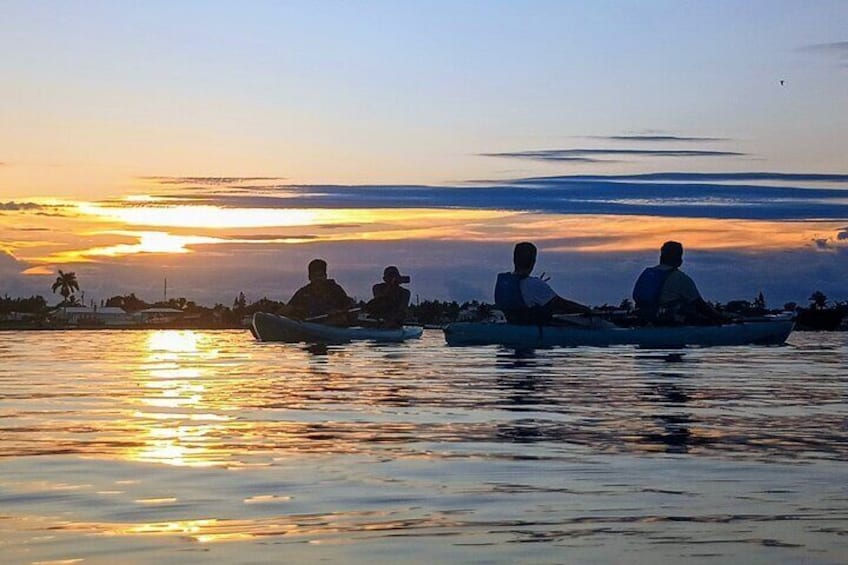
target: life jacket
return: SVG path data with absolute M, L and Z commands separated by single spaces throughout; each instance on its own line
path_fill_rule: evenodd
M 498 274 L 495 290 L 495 307 L 503 312 L 508 323 L 524 325 L 543 325 L 549 323 L 551 318 L 550 309 L 544 306 L 529 307 L 524 300 L 521 290 L 521 281 L 528 277 L 509 272 Z
M 288 304 L 301 310 L 304 317 L 312 317 L 326 314 L 349 307 L 351 302 L 342 288 L 332 279 L 312 281 L 297 291 Z
M 521 279 L 527 278 L 511 272 L 498 273 L 495 291 L 495 306 L 505 313 L 514 311 L 518 311 L 527 309 L 527 305 L 524 301 L 521 291 Z
M 668 269 L 657 266 L 646 268 L 640 275 L 635 284 L 632 295 L 635 302 L 636 308 L 642 318 L 648 319 L 652 319 L 656 317 L 660 308 L 660 298 L 665 284 L 668 278 L 676 269 Z

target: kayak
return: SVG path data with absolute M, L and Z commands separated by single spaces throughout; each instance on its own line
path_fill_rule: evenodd
M 409 339 L 415 339 L 420 338 L 423 332 L 423 327 L 407 326 L 396 329 L 392 329 L 361 327 L 340 327 L 311 322 L 304 322 L 278 315 L 261 312 L 254 314 L 251 325 L 251 331 L 255 338 L 260 341 L 306 342 L 315 343 L 341 343 L 357 340 L 362 340 L 382 342 L 399 342 Z
M 779 345 L 784 343 L 792 330 L 794 322 L 790 320 L 769 320 L 765 321 L 748 321 L 717 326 L 699 326 L 612 328 L 575 327 L 563 326 L 529 326 L 498 323 L 451 323 L 444 330 L 447 343 L 452 346 L 477 345 L 502 345 L 518 347 L 585 346 L 634 345 L 645 348 L 677 348 L 689 346 L 726 346 L 756 344 L 761 345 Z

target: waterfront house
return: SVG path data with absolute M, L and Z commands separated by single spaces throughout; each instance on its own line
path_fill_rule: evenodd
M 64 306 L 56 309 L 51 315 L 52 320 L 61 324 L 72 326 L 96 326 L 119 327 L 131 325 L 136 323 L 129 314 L 121 308 L 117 307 L 106 307 Z
M 182 318 L 184 314 L 182 310 L 162 307 L 151 308 L 145 309 L 135 313 L 136 318 L 140 323 L 147 324 L 167 324 Z
M 21 312 L 14 311 L 6 313 L 0 313 L 0 322 L 21 322 L 30 321 L 36 318 L 37 315 L 35 313 L 27 312 Z

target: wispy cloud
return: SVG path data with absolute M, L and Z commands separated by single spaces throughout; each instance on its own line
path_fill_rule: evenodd
M 231 240 L 235 242 L 249 242 L 264 243 L 285 242 L 293 240 L 302 241 L 317 240 L 318 236 L 310 234 L 290 234 L 282 237 L 278 234 L 248 234 L 246 235 L 225 235 L 220 238 L 223 240 Z
M 32 202 L 22 202 L 10 201 L 8 202 L 0 202 L 0 210 L 5 211 L 19 211 L 40 210 L 44 208 L 44 206 L 40 204 Z
M 723 182 L 727 181 L 782 182 L 817 183 L 848 183 L 848 174 L 834 173 L 793 173 L 771 172 L 712 172 L 708 173 L 692 172 L 666 172 L 613 175 L 572 175 L 553 177 L 541 177 L 542 179 L 550 178 L 562 181 L 571 180 L 576 182 L 593 180 L 626 181 L 656 181 L 679 182 Z M 525 179 L 525 181 L 532 181 L 535 179 Z
M 617 141 L 640 142 L 716 142 L 729 141 L 729 138 L 711 137 L 683 136 L 671 135 L 635 135 L 592 136 L 588 136 L 592 139 L 599 139 Z
M 831 42 L 815 44 L 804 46 L 799 49 L 801 51 L 817 54 L 827 57 L 836 59 L 841 62 L 842 66 L 848 65 L 848 41 L 837 41 L 835 42 Z
M 808 45 L 801 48 L 803 50 L 808 51 L 812 51 L 834 53 L 848 56 L 848 41 L 838 41 L 834 42 L 830 42 Z
M 611 160 L 605 159 L 600 159 L 584 156 L 578 156 L 578 153 L 568 154 L 551 150 L 541 150 L 539 151 L 507 152 L 501 153 L 483 153 L 478 155 L 488 157 L 501 157 L 547 161 L 568 162 L 583 163 L 612 162 Z
M 617 156 L 642 157 L 739 157 L 748 155 L 742 152 L 690 149 L 629 149 L 607 148 L 576 148 L 568 149 L 530 150 L 510 152 L 485 153 L 479 154 L 483 156 L 533 160 L 540 161 L 582 161 L 587 162 L 607 161 L 607 159 L 600 159 L 596 157 Z
M 163 185 L 184 185 L 189 184 L 193 185 L 214 186 L 226 186 L 235 184 L 246 183 L 276 181 L 281 181 L 286 179 L 283 177 L 183 177 L 161 176 L 143 176 L 138 178 L 141 180 L 151 181 Z
M 46 265 L 37 265 L 23 270 L 20 274 L 28 276 L 51 276 L 55 274 L 55 270 L 51 267 Z

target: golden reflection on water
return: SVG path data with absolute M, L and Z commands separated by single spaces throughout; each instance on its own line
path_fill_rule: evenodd
M 805 543 L 837 555 L 844 532 L 844 491 L 840 464 L 847 457 L 844 437 L 844 336 L 831 337 L 840 348 L 821 349 L 820 337 L 798 336 L 806 347 L 691 350 L 657 354 L 622 348 L 583 348 L 521 352 L 489 348 L 447 349 L 440 334 L 428 333 L 415 345 L 354 344 L 307 349 L 301 345 L 258 344 L 237 332 L 33 332 L 0 353 L 8 363 L 27 347 L 32 351 L 5 382 L 0 463 L 0 553 L 13 546 L 29 563 L 38 558 L 121 556 L 131 549 L 148 545 L 168 562 L 180 560 L 183 541 L 199 544 L 210 562 L 232 562 L 235 552 L 256 562 L 266 558 L 270 543 L 316 544 L 431 543 L 435 536 L 501 553 L 519 542 L 556 542 L 556 550 L 573 541 L 601 547 L 613 532 L 633 541 L 635 549 L 667 547 L 670 531 L 681 547 L 706 543 L 719 556 L 730 544 Z M 797 475 L 786 474 L 786 463 L 800 463 Z M 741 561 L 744 555 L 732 554 L 723 561 Z
M 428 516 L 410 517 L 403 512 L 387 511 L 351 511 L 326 514 L 284 515 L 250 519 L 224 519 L 210 518 L 167 521 L 137 524 L 114 522 L 69 522 L 56 526 L 54 530 L 87 534 L 176 536 L 201 543 L 240 541 L 263 537 L 278 536 L 310 537 L 310 543 L 318 543 L 322 537 L 334 534 L 354 535 L 381 532 L 403 531 L 408 533 L 412 530 L 440 529 L 464 525 L 452 515 L 463 512 L 434 512 Z
M 147 342 L 147 348 L 151 353 L 156 352 L 176 353 L 185 352 L 197 352 L 199 338 L 198 334 L 190 330 L 180 331 L 166 330 L 153 332 L 149 334 Z
M 176 466 L 206 467 L 221 464 L 223 453 L 210 447 L 225 428 L 221 422 L 229 421 L 232 417 L 218 412 L 237 410 L 237 406 L 226 404 L 227 396 L 218 394 L 207 377 L 210 370 L 203 365 L 217 358 L 217 351 L 207 337 L 192 331 L 163 330 L 150 333 L 145 344 L 146 354 L 142 361 L 145 370 L 135 373 L 142 396 L 130 400 L 144 407 L 135 412 L 133 426 L 139 436 L 124 457 L 129 460 L 158 463 Z

